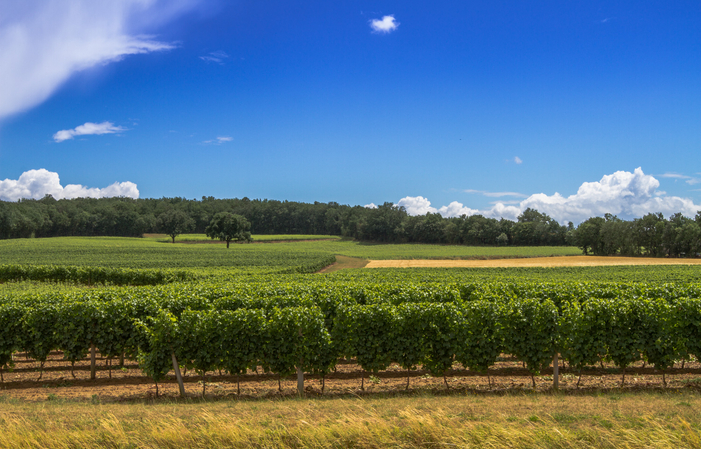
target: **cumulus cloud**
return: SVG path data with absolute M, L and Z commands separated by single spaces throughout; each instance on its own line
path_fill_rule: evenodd
M 522 159 L 517 156 L 515 156 L 513 160 L 516 164 L 520 165 L 523 162 Z
M 69 139 L 73 139 L 75 136 L 88 135 L 95 135 L 110 134 L 124 131 L 127 129 L 120 126 L 114 126 L 113 122 L 106 121 L 99 124 L 88 122 L 73 129 L 59 131 L 53 135 L 53 139 L 57 142 L 61 142 Z
M 222 61 L 230 56 L 224 51 L 214 51 L 216 52 L 211 52 L 207 55 L 198 57 L 202 60 L 209 63 L 216 63 L 222 65 L 225 63 Z
M 400 23 L 396 21 L 394 15 L 386 15 L 379 19 L 374 19 L 370 20 L 370 26 L 373 32 L 377 33 L 386 34 L 396 30 L 400 24 Z
M 16 180 L 6 179 L 0 182 L 0 200 L 7 201 L 16 201 L 20 199 L 40 199 L 47 195 L 51 195 L 56 199 L 68 199 L 82 197 L 98 198 L 107 197 L 122 197 L 139 198 L 139 192 L 136 184 L 128 181 L 124 182 L 116 182 L 104 188 L 90 188 L 76 184 L 61 185 L 58 173 L 44 169 L 26 171 Z
M 82 70 L 116 61 L 126 56 L 174 49 L 174 44 L 160 41 L 149 35 L 140 34 L 168 20 L 192 7 L 199 0 L 115 0 L 109 1 L 77 0 L 24 0 L 13 2 L 3 2 L 0 18 L 0 113 L 0 119 L 28 109 L 42 102 L 75 73 Z
M 214 139 L 203 141 L 203 143 L 208 144 L 214 144 L 218 145 L 227 142 L 233 141 L 233 138 L 229 136 L 220 136 L 215 139 Z
M 438 212 L 436 208 L 431 207 L 431 202 L 427 199 L 421 196 L 415 197 L 408 196 L 399 200 L 396 204 L 398 206 L 403 206 L 406 210 L 409 215 L 424 215 L 429 212 L 434 213 Z
M 465 215 L 469 216 L 479 214 L 480 212 L 479 210 L 466 207 L 462 204 L 456 201 L 452 201 L 448 206 L 441 207 L 438 211 L 443 217 L 457 217 Z
M 645 174 L 640 167 L 631 172 L 619 171 L 602 177 L 599 181 L 583 183 L 574 195 L 564 196 L 557 192 L 552 195 L 541 193 L 531 195 L 516 204 L 512 201 L 498 201 L 491 208 L 482 210 L 472 209 L 456 201 L 438 209 L 432 208 L 429 200 L 423 197 L 406 197 L 397 202 L 398 207 L 404 205 L 409 215 L 423 215 L 427 212 L 438 212 L 445 217 L 480 214 L 492 218 L 504 218 L 515 220 L 528 207 L 547 214 L 562 224 L 571 221 L 577 224 L 589 218 L 610 213 L 626 219 L 640 217 L 648 213 L 660 212 L 667 216 L 679 212 L 688 217 L 694 217 L 697 212 L 701 210 L 701 205 L 694 204 L 691 199 L 668 195 L 663 191 L 658 190 L 660 183 L 654 176 Z M 466 191 L 470 193 L 484 193 L 484 191 Z
M 576 194 L 565 197 L 557 193 L 549 196 L 543 193 L 532 195 L 520 203 L 522 210 L 528 207 L 535 208 L 561 222 L 570 221 L 579 222 L 590 217 L 603 215 L 609 213 L 625 217 L 638 217 L 651 212 L 661 212 L 666 215 L 680 212 L 688 216 L 694 216 L 701 206 L 694 204 L 692 200 L 674 196 L 656 195 L 656 191 L 660 184 L 658 180 L 651 175 L 645 175 L 643 171 L 639 166 L 633 173 L 625 171 L 618 171 L 610 175 L 603 176 L 601 180 L 596 182 L 585 182 L 579 188 Z
M 373 203 L 370 203 L 363 206 L 364 208 L 373 209 L 377 209 L 378 207 L 377 205 Z

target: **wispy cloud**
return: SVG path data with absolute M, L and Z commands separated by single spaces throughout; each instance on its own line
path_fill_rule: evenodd
M 144 33 L 150 27 L 163 23 L 190 8 L 200 0 L 171 0 L 167 2 L 148 0 L 97 1 L 91 0 L 24 0 L 20 2 L 3 2 L 0 24 L 0 108 L 0 119 L 36 106 L 45 100 L 75 72 L 121 60 L 125 56 L 168 50 L 174 48 L 175 44 L 160 41 Z
M 93 135 L 112 134 L 126 131 L 127 129 L 120 126 L 115 126 L 112 122 L 107 121 L 100 123 L 96 123 L 88 122 L 73 129 L 63 130 L 56 132 L 53 136 L 54 142 L 62 142 L 66 140 L 72 139 L 76 136 L 89 135 Z
M 0 200 L 7 201 L 16 201 L 20 199 L 40 199 L 47 195 L 51 195 L 56 199 L 67 199 L 83 197 L 97 198 L 108 197 L 122 197 L 139 198 L 139 191 L 136 184 L 128 181 L 124 182 L 116 182 L 104 188 L 90 188 L 77 184 L 61 185 L 58 173 L 43 169 L 31 170 L 22 173 L 17 180 L 7 179 L 0 181 Z
M 689 179 L 692 177 L 684 175 L 676 173 L 670 173 L 668 172 L 658 176 L 662 178 L 682 179 Z
M 487 191 L 470 189 L 467 189 L 462 191 L 466 193 L 476 194 L 480 194 L 489 197 L 500 197 L 509 196 L 522 197 L 524 198 L 528 196 L 522 193 L 514 192 L 491 192 Z
M 219 136 L 214 139 L 203 141 L 204 144 L 214 144 L 218 145 L 226 142 L 230 142 L 233 141 L 233 137 L 227 136 Z
M 223 60 L 229 57 L 229 56 L 226 52 L 222 51 L 214 51 L 216 52 L 211 52 L 207 55 L 198 57 L 202 60 L 209 63 L 216 63 L 222 65 L 224 64 Z
M 664 178 L 679 179 L 684 180 L 687 184 L 691 185 L 695 185 L 701 183 L 701 178 L 685 175 L 677 173 L 670 173 L 668 172 L 657 176 Z M 699 174 L 701 173 L 696 173 Z
M 370 26 L 374 33 L 386 34 L 394 31 L 399 27 L 400 23 L 396 21 L 394 15 L 386 15 L 379 19 L 374 19 L 370 20 Z
M 522 159 L 517 156 L 515 156 L 513 160 L 517 165 L 519 165 L 523 163 Z

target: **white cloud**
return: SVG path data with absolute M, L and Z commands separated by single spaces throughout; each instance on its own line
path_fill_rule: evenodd
M 158 41 L 152 36 L 138 34 L 163 23 L 194 5 L 199 0 L 120 0 L 104 1 L 82 0 L 25 0 L 3 2 L 0 17 L 0 110 L 0 120 L 11 115 L 28 109 L 44 101 L 76 72 L 119 60 L 125 56 L 174 49 L 174 44 Z
M 604 176 L 597 182 L 584 182 L 575 194 L 566 197 L 556 192 L 552 196 L 542 193 L 534 194 L 516 204 L 512 201 L 498 201 L 489 209 L 482 210 L 472 209 L 456 201 L 437 209 L 430 207 L 430 201 L 423 197 L 404 197 L 396 205 L 404 205 L 409 215 L 423 215 L 427 212 L 438 212 L 445 217 L 480 214 L 492 218 L 506 218 L 514 221 L 526 208 L 532 208 L 549 215 L 560 223 L 571 221 L 577 224 L 589 218 L 610 213 L 625 219 L 640 217 L 648 213 L 660 212 L 667 216 L 679 212 L 688 217 L 694 217 L 701 209 L 701 205 L 694 204 L 691 199 L 665 195 L 664 191 L 657 190 L 660 184 L 653 176 L 644 174 L 642 168 L 636 168 L 634 172 L 620 171 Z M 469 193 L 484 193 L 484 191 L 465 191 Z
M 211 52 L 207 55 L 198 57 L 202 60 L 206 62 L 216 63 L 222 65 L 223 65 L 223 60 L 229 57 L 229 55 L 223 51 L 214 51 L 216 52 Z
M 443 217 L 458 217 L 463 215 L 467 215 L 467 216 L 479 214 L 479 210 L 473 209 L 466 207 L 462 204 L 456 201 L 452 201 L 448 206 L 441 207 L 438 211 Z
M 523 210 L 528 207 L 534 208 L 549 215 L 560 222 L 572 221 L 580 222 L 590 217 L 603 215 L 609 213 L 626 218 L 639 217 L 651 212 L 661 212 L 666 215 L 678 212 L 688 216 L 694 216 L 701 206 L 693 204 L 692 200 L 673 196 L 655 195 L 656 191 L 660 184 L 652 175 L 645 175 L 641 168 L 636 168 L 634 172 L 618 171 L 610 175 L 605 175 L 599 182 L 585 182 L 579 188 L 576 194 L 564 197 L 558 193 L 549 196 L 542 193 L 533 195 L 521 202 L 520 206 Z
M 498 197 L 509 196 L 522 197 L 524 198 L 528 196 L 517 192 L 491 192 L 487 191 L 470 189 L 467 189 L 462 192 L 469 193 L 480 194 L 489 197 Z
M 373 209 L 377 209 L 378 207 L 377 205 L 373 203 L 370 203 L 363 206 L 364 208 Z
M 676 173 L 665 173 L 661 175 L 658 175 L 663 178 L 686 179 L 688 179 L 692 177 Z
M 220 136 L 215 139 L 214 139 L 203 141 L 203 143 L 208 144 L 214 144 L 218 145 L 227 142 L 233 141 L 233 138 L 229 136 Z
M 41 199 L 47 194 L 51 195 L 56 199 L 68 199 L 82 197 L 98 198 L 107 197 L 122 197 L 139 198 L 139 192 L 136 184 L 128 181 L 124 182 L 116 182 L 104 188 L 90 188 L 80 185 L 72 184 L 61 186 L 58 173 L 43 169 L 26 171 L 16 180 L 6 179 L 0 182 L 0 200 L 7 201 L 16 201 L 20 199 Z
M 375 33 L 381 33 L 386 34 L 396 30 L 400 24 L 393 15 L 386 15 L 381 19 L 374 19 L 370 20 L 370 26 Z
M 120 126 L 114 126 L 113 122 L 106 121 L 99 124 L 88 122 L 73 129 L 59 131 L 53 135 L 53 139 L 57 142 L 61 142 L 69 139 L 73 139 L 75 136 L 88 135 L 95 135 L 110 134 L 124 131 L 127 129 Z
M 396 204 L 398 206 L 403 206 L 406 210 L 409 215 L 424 215 L 429 212 L 436 213 L 437 209 L 430 206 L 431 204 L 429 200 L 421 196 L 415 197 L 411 197 L 407 196 L 399 200 Z
M 523 162 L 522 159 L 517 156 L 515 156 L 513 160 L 516 164 L 520 165 Z

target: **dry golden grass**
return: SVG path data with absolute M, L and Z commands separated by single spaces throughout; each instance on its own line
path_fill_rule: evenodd
M 188 447 L 319 448 L 353 447 L 372 448 L 514 447 L 537 448 L 656 448 L 701 447 L 701 416 L 698 412 L 701 400 L 697 392 L 582 395 L 578 396 L 548 395 L 477 396 L 473 395 L 392 397 L 364 399 L 357 398 L 337 399 L 193 402 L 181 403 L 116 403 L 64 402 L 58 399 L 37 403 L 10 401 L 0 406 L 0 447 L 44 447 L 48 448 L 109 447 L 179 448 Z
M 560 256 L 554 257 L 513 258 L 509 259 L 474 260 L 371 260 L 367 263 L 366 268 L 415 268 L 458 267 L 476 268 L 493 267 L 561 267 L 594 266 L 641 265 L 696 265 L 701 264 L 701 259 L 661 258 L 620 257 L 584 256 Z

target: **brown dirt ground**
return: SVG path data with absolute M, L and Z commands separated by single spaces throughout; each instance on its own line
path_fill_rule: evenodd
M 148 399 L 156 396 L 153 382 L 141 372 L 134 361 L 127 361 L 124 368 L 118 368 L 114 359 L 111 379 L 104 359 L 98 358 L 97 380 L 90 380 L 89 360 L 76 363 L 74 379 L 71 374 L 69 362 L 63 361 L 61 352 L 51 354 L 39 381 L 39 364 L 21 354 L 15 354 L 15 366 L 12 371 L 4 370 L 4 381 L 0 386 L 0 396 L 31 401 L 44 401 L 48 399 L 90 400 L 96 397 L 102 402 L 128 401 Z M 444 392 L 446 381 L 452 391 L 475 394 L 500 394 L 523 391 L 552 391 L 552 371 L 537 377 L 534 390 L 530 376 L 520 363 L 505 355 L 489 371 L 489 376 L 464 369 L 458 363 L 445 379 L 433 377 L 421 369 L 410 371 L 410 390 L 414 392 L 427 391 Z M 401 394 L 406 390 L 407 372 L 396 365 L 371 377 L 351 361 L 338 364 L 336 372 L 326 376 L 324 394 L 332 396 L 387 394 Z M 582 392 L 620 390 L 621 372 L 611 365 L 588 368 L 582 377 L 580 387 L 576 387 L 578 373 L 563 367 L 561 362 L 560 389 L 566 393 L 577 394 Z M 282 392 L 278 391 L 278 377 L 274 374 L 263 374 L 261 369 L 259 375 L 252 371 L 240 377 L 241 399 L 261 399 L 296 395 L 296 379 L 291 377 L 281 380 Z M 663 389 L 661 373 L 639 363 L 626 370 L 626 382 L 623 391 Z M 701 388 L 701 363 L 688 361 L 682 370 L 680 362 L 666 376 L 669 389 Z M 238 397 L 236 376 L 211 372 L 206 375 L 206 393 L 208 398 Z M 185 388 L 188 396 L 196 397 L 202 394 L 202 378 L 191 370 L 185 373 Z M 322 379 L 318 376 L 307 375 L 305 381 L 307 395 L 321 395 Z M 160 395 L 173 398 L 179 394 L 173 375 L 159 385 Z M 366 389 L 361 389 L 362 378 Z
M 663 258 L 623 257 L 593 256 L 583 256 L 536 257 L 532 258 L 504 259 L 480 260 L 370 260 L 365 268 L 415 268 L 424 267 L 428 268 L 443 267 L 465 267 L 474 268 L 497 267 L 559 267 L 584 266 L 644 265 L 701 265 L 701 259 Z

